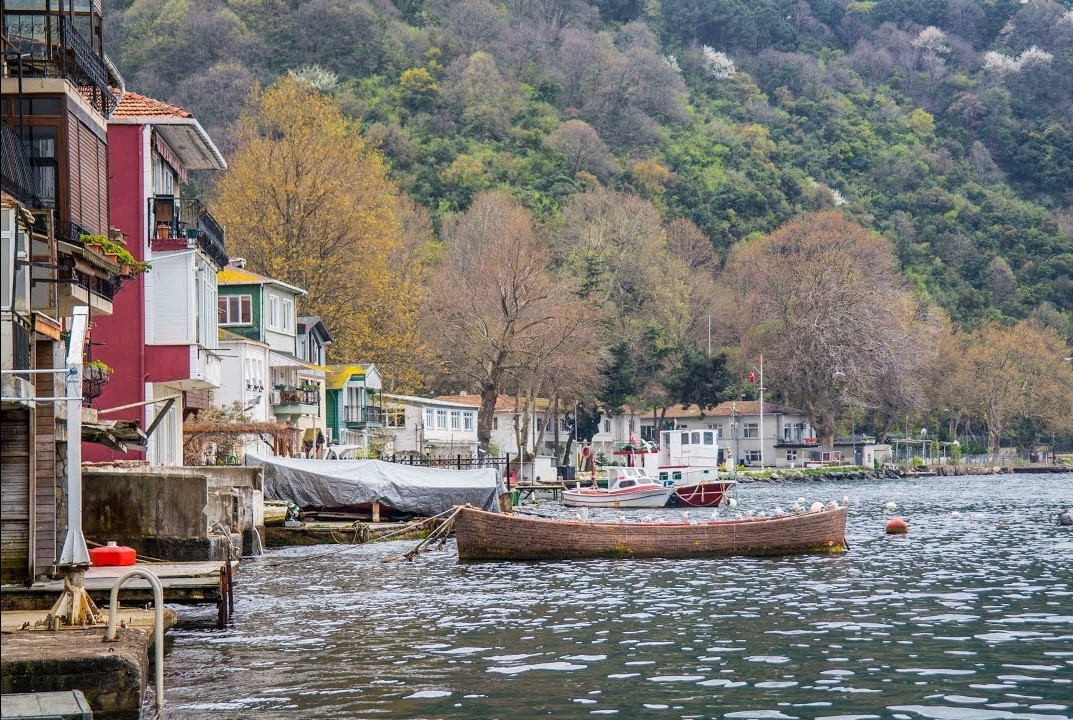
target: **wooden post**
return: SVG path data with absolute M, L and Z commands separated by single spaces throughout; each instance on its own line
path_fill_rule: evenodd
M 372 502 L 372 523 L 380 523 L 380 506 L 379 502 Z

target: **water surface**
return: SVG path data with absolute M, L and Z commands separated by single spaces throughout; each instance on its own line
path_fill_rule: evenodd
M 1073 530 L 1058 527 L 1048 513 L 1073 503 L 1073 474 L 743 485 L 737 493 L 742 509 L 788 508 L 799 495 L 811 501 L 851 498 L 847 555 L 769 559 L 655 560 L 595 560 L 546 563 L 457 564 L 453 542 L 414 561 L 383 564 L 381 559 L 407 550 L 413 543 L 288 548 L 245 563 L 236 577 L 236 615 L 232 628 L 214 629 L 215 608 L 180 608 L 184 624 L 169 633 L 165 681 L 168 718 L 591 718 L 771 718 L 991 720 L 1073 718 Z M 895 513 L 908 520 L 909 536 L 885 536 L 882 524 Z M 630 511 L 627 521 L 650 514 L 676 519 L 678 510 Z M 549 501 L 531 507 L 536 512 L 574 515 Z M 592 517 L 619 520 L 619 511 L 601 511 Z

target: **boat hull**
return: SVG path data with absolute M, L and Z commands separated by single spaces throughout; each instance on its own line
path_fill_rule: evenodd
M 558 520 L 491 513 L 467 507 L 461 509 L 454 520 L 459 559 L 463 561 L 498 560 L 555 560 L 606 557 L 655 558 L 682 558 L 739 555 L 760 556 L 814 553 L 839 553 L 845 550 L 846 507 L 778 518 L 745 520 L 729 520 L 695 524 L 679 523 L 605 523 Z
M 570 507 L 612 508 L 616 509 L 657 508 L 665 507 L 672 492 L 671 488 L 656 486 L 639 490 L 624 490 L 620 491 L 610 490 L 584 489 L 563 491 L 562 496 L 563 505 Z
M 732 482 L 721 482 L 717 481 L 674 486 L 674 491 L 670 499 L 670 503 L 676 506 L 699 507 L 717 507 L 726 501 L 728 490 L 736 484 Z

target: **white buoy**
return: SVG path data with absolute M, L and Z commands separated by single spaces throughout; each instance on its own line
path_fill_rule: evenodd
M 728 502 L 729 507 L 732 509 L 737 508 L 738 504 L 737 500 L 734 498 L 730 498 Z
M 891 501 L 892 502 L 888 502 L 884 505 L 884 509 L 888 510 L 889 511 L 893 511 L 898 507 L 895 503 Z

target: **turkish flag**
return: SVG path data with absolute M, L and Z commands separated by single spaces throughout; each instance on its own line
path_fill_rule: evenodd
M 756 381 L 755 371 L 751 371 L 748 380 L 748 382 L 753 383 L 757 382 Z

